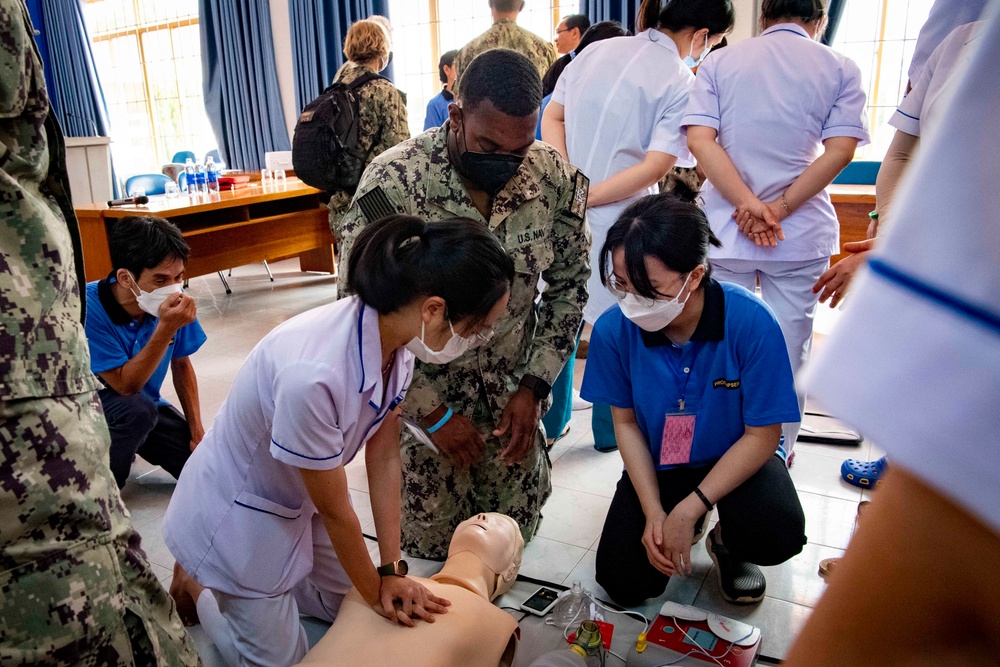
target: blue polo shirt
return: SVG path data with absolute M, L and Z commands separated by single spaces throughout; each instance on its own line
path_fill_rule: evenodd
M 91 370 L 96 374 L 121 367 L 141 351 L 154 332 L 158 319 L 147 314 L 140 320 L 132 318 L 114 297 L 111 286 L 114 279 L 109 277 L 99 281 L 88 283 L 86 291 L 87 307 L 85 328 L 91 356 Z M 203 345 L 207 338 L 199 322 L 195 321 L 177 331 L 159 365 L 142 389 L 142 393 L 159 405 L 168 405 L 167 401 L 161 397 L 160 390 L 172 359 L 187 357 L 194 353 Z
M 454 96 L 446 90 L 441 90 L 443 91 L 429 101 L 427 106 L 424 127 L 425 131 L 433 128 L 442 126 L 448 118 L 448 110 L 450 103 L 454 100 Z
M 710 280 L 705 289 L 704 310 L 690 342 L 676 346 L 661 332 L 648 333 L 627 319 L 616 305 L 599 317 L 592 334 L 581 395 L 586 400 L 632 410 L 656 462 L 659 456 L 666 415 L 678 413 L 678 400 L 684 396 L 686 414 L 697 414 L 690 466 L 711 465 L 725 454 L 744 434 L 744 426 L 760 426 L 801 421 L 786 345 L 774 315 L 762 301 L 741 286 Z M 783 445 L 778 452 L 784 459 Z

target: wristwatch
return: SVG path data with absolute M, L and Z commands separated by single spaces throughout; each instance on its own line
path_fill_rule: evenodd
M 531 375 L 524 375 L 521 379 L 519 385 L 532 391 L 537 399 L 541 401 L 546 399 L 549 395 L 551 391 L 551 386 L 544 380 L 538 377 Z
M 377 572 L 381 577 L 390 576 L 397 576 L 402 577 L 406 575 L 408 571 L 408 566 L 406 560 L 398 560 L 391 563 L 378 567 Z

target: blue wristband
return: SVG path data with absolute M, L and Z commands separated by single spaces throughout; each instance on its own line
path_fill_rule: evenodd
M 453 410 L 449 407 L 446 412 L 444 416 L 433 426 L 427 429 L 427 434 L 433 434 L 439 430 L 450 420 L 453 415 Z

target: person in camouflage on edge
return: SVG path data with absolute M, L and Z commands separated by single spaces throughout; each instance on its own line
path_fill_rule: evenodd
M 476 56 L 491 49 L 502 48 L 517 51 L 529 59 L 538 71 L 539 77 L 543 77 L 558 57 L 554 46 L 534 33 L 517 25 L 516 21 L 518 14 L 524 9 L 525 0 L 489 0 L 494 22 L 490 29 L 472 40 L 461 49 L 455 60 L 456 80 L 453 86 L 453 94 L 458 95 L 461 83 L 462 75 Z
M 358 148 L 370 161 L 376 156 L 410 137 L 405 96 L 387 79 L 376 79 L 358 89 L 359 105 Z M 345 38 L 344 53 L 348 60 L 338 73 L 334 80 L 349 84 L 364 75 L 378 73 L 388 65 L 391 44 L 387 29 L 371 18 L 353 23 Z M 352 194 L 342 191 L 332 192 L 329 203 L 331 231 L 336 239 L 340 238 L 340 221 L 351 201 Z
M 476 58 L 466 71 L 466 84 L 443 127 L 433 129 L 382 154 L 368 167 L 343 224 L 344 258 L 361 230 L 391 213 L 405 213 L 436 221 L 458 216 L 481 220 L 501 241 L 517 267 L 509 307 L 491 339 L 443 366 L 417 362 L 413 382 L 402 406 L 404 417 L 427 431 L 440 455 L 405 430 L 402 440 L 403 493 L 402 547 L 409 555 L 444 559 L 452 532 L 461 520 L 480 512 L 501 512 L 514 518 L 529 541 L 538 529 L 541 508 L 551 492 L 551 466 L 539 422 L 551 385 L 567 360 L 580 329 L 589 273 L 590 234 L 585 219 L 589 180 L 550 147 L 533 139 L 541 100 L 541 82 L 533 64 L 516 52 L 496 48 Z M 540 274 L 549 285 L 536 308 Z M 340 285 L 346 279 L 346 262 L 340 262 Z
M 84 283 L 79 232 L 68 193 L 64 143 L 49 102 L 29 15 L 23 0 L 0 0 L 0 151 L 0 467 L 0 665 L 197 665 L 201 663 L 172 603 L 151 570 L 109 468 L 109 436 L 97 395 L 98 383 L 90 371 L 80 287 Z

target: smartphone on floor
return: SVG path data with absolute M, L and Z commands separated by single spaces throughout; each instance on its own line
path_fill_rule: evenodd
M 520 605 L 520 609 L 537 616 L 544 616 L 549 613 L 559 598 L 560 592 L 554 589 L 543 586 L 538 589 Z

